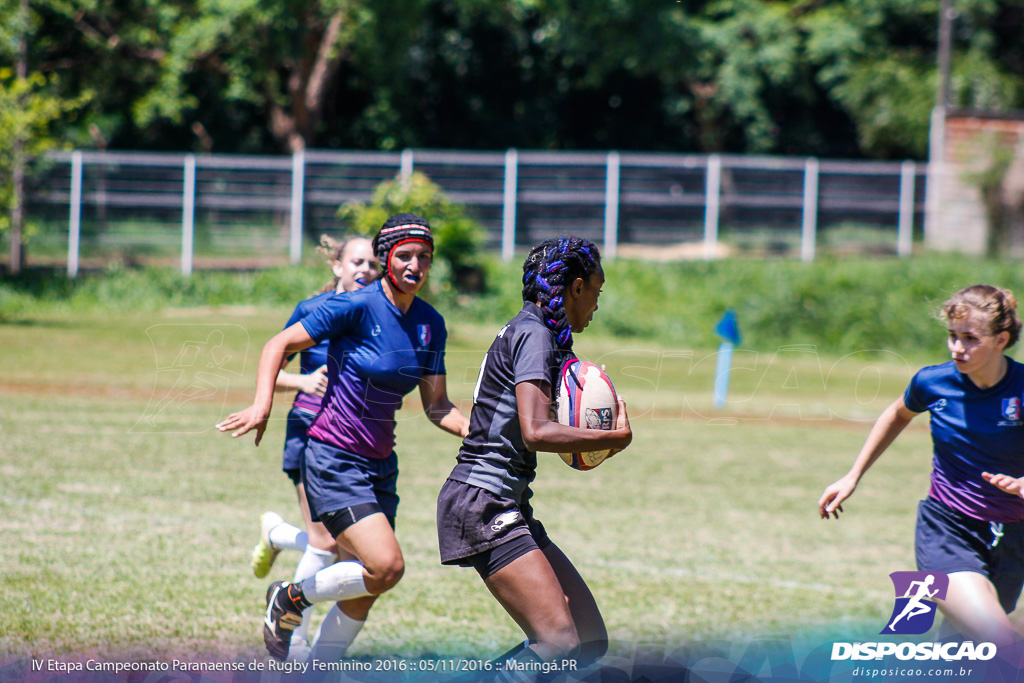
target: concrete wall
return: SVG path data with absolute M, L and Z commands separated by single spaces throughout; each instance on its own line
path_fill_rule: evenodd
M 998 192 L 1002 210 L 1002 219 L 1010 232 L 1010 250 L 1014 253 L 1024 253 L 1024 113 L 992 115 L 956 112 L 952 112 L 943 117 L 933 117 L 932 164 L 929 186 L 929 214 L 925 231 L 925 247 L 933 249 L 981 255 L 987 251 L 990 229 L 990 221 L 982 195 L 979 176 L 992 167 L 1001 150 L 1012 154 L 1012 160 Z M 942 130 L 934 131 L 935 124 L 943 126 Z

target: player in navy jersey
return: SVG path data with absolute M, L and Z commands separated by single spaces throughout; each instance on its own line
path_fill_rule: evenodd
M 552 417 L 553 395 L 563 363 L 574 357 L 572 332 L 581 333 L 592 319 L 604 279 L 597 247 L 579 238 L 548 239 L 531 251 L 524 265 L 523 309 L 498 334 L 483 360 L 475 393 L 469 433 L 465 438 L 456 465 L 438 496 L 437 523 L 442 564 L 474 567 L 497 600 L 523 630 L 529 641 L 501 657 L 535 664 L 571 654 L 588 663 L 605 654 L 608 635 L 594 597 L 573 564 L 546 535 L 543 525 L 533 517 L 530 501 L 539 450 L 551 453 L 626 448 L 632 437 L 623 400 L 619 399 L 617 423 L 612 431 L 592 430 L 558 424 Z
M 384 271 L 381 278 L 364 289 L 331 297 L 305 317 L 272 338 L 264 347 L 257 372 L 257 394 L 252 406 L 225 419 L 220 428 L 237 437 L 255 429 L 258 446 L 271 411 L 274 380 L 285 356 L 329 339 L 328 384 L 319 412 L 309 430 L 309 440 L 302 463 L 302 476 L 312 520 L 323 522 L 340 547 L 358 559 L 340 561 L 297 583 L 274 582 L 268 589 L 264 631 L 265 644 L 273 658 L 284 659 L 288 653 L 291 631 L 301 623 L 301 611 L 316 602 L 337 601 L 338 610 L 332 610 L 334 640 L 315 637 L 312 656 L 320 660 L 339 657 L 361 628 L 376 597 L 393 587 L 404 573 L 404 561 L 394 531 L 398 502 L 396 486 L 398 471 L 395 443 L 395 414 L 405 395 L 418 387 L 425 414 L 435 425 L 454 435 L 465 436 L 469 422 L 447 397 L 444 357 L 447 334 L 442 316 L 416 295 L 424 285 L 432 263 L 433 238 L 426 220 L 407 212 L 387 219 L 372 244 Z
M 288 523 L 275 512 L 264 512 L 260 521 L 260 537 L 252 556 L 252 566 L 255 576 L 262 578 L 268 574 L 279 553 L 285 548 L 302 552 L 293 580 L 300 581 L 339 560 L 337 543 L 321 522 L 312 522 L 301 478 L 301 459 L 308 441 L 307 431 L 318 411 L 327 386 L 327 365 L 328 341 L 324 341 L 300 352 L 300 372 L 296 374 L 280 370 L 275 385 L 275 391 L 296 391 L 294 403 L 288 414 L 282 468 L 295 487 L 304 525 L 303 530 Z M 285 326 L 289 327 L 303 318 L 335 294 L 357 290 L 372 282 L 378 274 L 378 262 L 370 240 L 364 237 L 354 237 L 339 243 L 325 235 L 318 250 L 327 256 L 334 277 L 316 295 L 299 303 Z M 304 610 L 302 624 L 293 631 L 289 654 L 295 660 L 308 655 L 307 635 L 313 607 Z M 335 624 L 336 620 L 328 617 L 327 625 Z M 354 559 L 343 551 L 345 559 Z M 293 359 L 293 354 L 286 359 L 286 363 Z
M 957 292 L 940 310 L 948 328 L 948 346 L 953 360 L 920 370 L 913 378 L 903 396 L 886 409 L 875 424 L 848 474 L 826 488 L 818 503 L 821 518 L 838 517 L 844 501 L 852 495 L 862 476 L 915 416 L 928 410 L 934 450 L 931 484 L 927 498 L 919 504 L 915 547 L 918 570 L 947 573 L 950 579 L 946 600 L 937 602 L 950 628 L 969 639 L 1009 646 L 1017 637 L 1007 615 L 1014 610 L 1024 582 L 1024 499 L 986 480 L 1008 485 L 1006 480 L 1024 475 L 1024 417 L 1020 411 L 1024 391 L 1024 368 L 1003 353 L 1017 342 L 1021 327 L 1016 301 L 1010 292 L 987 285 L 976 285 Z

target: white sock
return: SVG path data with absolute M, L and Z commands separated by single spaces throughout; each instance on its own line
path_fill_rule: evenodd
M 308 545 L 298 564 L 293 581 L 299 582 L 334 564 L 337 560 L 336 554 L 331 551 L 327 551 Z M 301 624 L 293 632 L 291 641 L 294 645 L 300 643 L 305 644 L 314 607 L 310 606 L 303 611 Z
M 271 545 L 277 548 L 292 550 L 304 551 L 308 545 L 308 533 L 289 523 L 285 522 L 281 522 L 272 528 L 268 534 Z
M 366 588 L 363 577 L 363 567 L 360 563 L 352 561 L 345 561 L 336 563 L 303 580 L 300 585 L 302 591 L 306 599 L 312 603 L 331 601 L 340 601 L 363 597 L 370 595 Z
M 346 653 L 351 644 L 364 625 L 366 621 L 358 621 L 344 614 L 335 603 L 322 623 L 313 641 L 311 657 L 323 661 L 339 661 Z

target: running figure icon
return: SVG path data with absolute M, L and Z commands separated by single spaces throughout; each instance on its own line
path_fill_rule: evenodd
M 938 606 L 937 601 L 945 600 L 949 582 L 948 576 L 941 572 L 900 571 L 889 574 L 895 589 L 895 600 L 893 610 L 887 624 L 881 632 L 883 634 L 922 634 L 931 629 Z
M 932 598 L 939 592 L 938 588 L 929 592 L 928 588 L 933 584 L 935 579 L 933 574 L 928 574 L 926 578 L 922 581 L 912 581 L 904 597 L 909 599 L 904 608 L 900 613 L 887 627 L 891 630 L 895 630 L 895 626 L 898 621 L 905 616 L 909 620 L 916 616 L 927 613 L 932 611 L 932 606 L 923 604 L 922 600 L 925 598 Z M 911 592 L 915 590 L 916 586 L 916 593 L 911 596 Z

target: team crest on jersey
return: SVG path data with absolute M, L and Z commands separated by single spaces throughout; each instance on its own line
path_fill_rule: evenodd
M 428 346 L 431 340 L 431 329 L 429 324 L 422 324 L 417 326 L 419 342 L 422 348 Z
M 1007 398 L 1002 400 L 1002 415 L 1007 420 L 1013 422 L 1019 422 L 1021 418 L 1021 399 L 1017 397 Z

